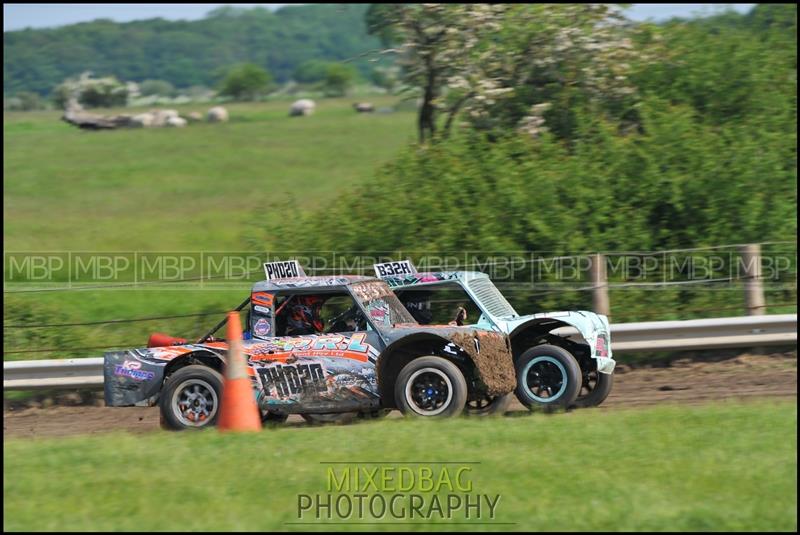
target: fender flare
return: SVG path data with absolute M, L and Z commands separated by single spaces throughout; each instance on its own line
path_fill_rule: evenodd
M 586 311 L 578 312 L 559 312 L 530 316 L 514 326 L 509 335 L 512 340 L 524 331 L 528 331 L 531 327 L 542 326 L 541 333 L 547 333 L 559 328 L 570 327 L 577 330 L 578 334 L 589 347 L 592 358 L 604 357 L 611 358 L 612 354 L 610 339 L 610 330 L 608 319 L 602 315 Z M 607 355 L 603 356 L 597 354 L 596 340 L 600 335 L 605 336 Z
M 221 352 L 213 350 L 209 348 L 202 347 L 170 360 L 166 365 L 164 371 L 164 382 L 176 370 L 184 366 L 184 363 L 193 359 L 198 360 L 222 373 L 226 360 L 226 352 Z M 210 364 L 218 361 L 219 368 Z

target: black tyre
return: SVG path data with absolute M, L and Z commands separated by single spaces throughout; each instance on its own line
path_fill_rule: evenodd
M 564 409 L 572 405 L 580 392 L 581 384 L 581 371 L 577 361 L 572 354 L 560 347 L 552 345 L 540 345 L 528 349 L 518 358 L 515 364 L 517 379 L 517 385 L 515 393 L 521 403 L 532 410 L 554 411 Z
M 369 411 L 363 411 L 358 414 L 359 418 L 364 420 L 377 419 L 385 418 L 387 416 L 391 413 L 391 409 L 386 409 L 380 408 Z
M 278 425 L 286 422 L 288 418 L 288 414 L 281 414 L 269 411 L 262 411 L 261 416 L 261 420 L 263 425 Z
M 168 429 L 177 430 L 205 428 L 215 425 L 218 417 L 223 383 L 222 377 L 219 372 L 209 367 L 201 365 L 191 365 L 180 369 L 168 377 L 162 390 L 159 402 L 162 426 Z
M 346 424 L 352 422 L 358 415 L 357 413 L 349 412 L 343 413 L 309 413 L 300 415 L 309 423 L 312 424 Z
M 503 395 L 491 397 L 487 396 L 477 399 L 468 401 L 464 409 L 465 416 L 500 416 L 505 413 L 513 397 L 511 393 Z
M 401 371 L 396 380 L 394 390 L 395 400 L 400 411 L 406 415 L 433 417 L 451 417 L 459 415 L 464 409 L 467 397 L 467 387 L 465 379 L 459 368 L 451 362 L 443 358 L 435 356 L 425 356 L 412 360 Z
M 612 389 L 614 381 L 614 374 L 608 374 L 597 372 L 596 360 L 592 359 L 588 359 L 589 363 L 585 361 L 581 362 L 582 382 L 581 389 L 578 396 L 572 406 L 578 408 L 586 408 L 600 405 L 608 396 Z

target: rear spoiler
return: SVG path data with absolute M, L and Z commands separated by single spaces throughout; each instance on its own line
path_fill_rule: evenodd
M 418 272 L 410 260 L 404 260 L 382 263 L 377 263 L 373 266 L 377 277 L 383 279 L 406 275 L 412 275 Z

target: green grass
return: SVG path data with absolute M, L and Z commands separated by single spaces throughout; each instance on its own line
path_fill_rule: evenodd
M 48 252 L 221 251 L 264 251 L 258 237 L 269 233 L 269 222 L 278 220 L 287 225 L 303 210 L 318 210 L 323 225 L 326 203 L 332 203 L 338 193 L 348 188 L 357 196 L 359 184 L 369 179 L 380 164 L 390 160 L 402 145 L 414 139 L 414 111 L 406 108 L 391 114 L 357 114 L 351 109 L 352 99 L 321 99 L 313 117 L 289 118 L 287 101 L 227 105 L 232 120 L 227 124 L 191 124 L 184 129 L 140 129 L 85 133 L 62 122 L 57 112 L 4 113 L 4 251 Z M 234 308 L 248 293 L 246 282 L 230 290 L 200 290 L 188 284 L 179 289 L 62 292 L 4 295 L 4 324 L 80 322 L 206 312 Z M 99 326 L 26 330 L 9 329 L 3 347 L 8 351 L 30 348 L 64 348 L 143 344 L 151 331 L 166 331 L 177 335 L 194 336 L 218 320 L 208 317 Z M 60 351 L 49 353 L 5 354 L 5 360 L 98 355 L 101 350 Z M 376 107 L 396 105 L 399 97 L 369 97 Z M 212 104 L 176 106 L 180 112 L 205 111 Z M 138 110 L 108 110 L 100 113 L 132 113 Z M 7 291 L 19 289 L 19 285 L 10 284 Z
M 112 346 L 123 348 L 143 347 L 152 332 L 161 332 L 196 340 L 223 318 L 225 311 L 234 309 L 249 293 L 249 285 L 245 283 L 233 289 L 190 289 L 104 290 L 27 294 L 5 297 L 5 325 L 23 325 L 49 323 L 74 323 L 111 320 L 117 318 L 137 318 L 210 313 L 206 316 L 155 320 L 128 323 L 27 329 L 7 328 L 3 346 L 6 351 L 56 348 L 60 350 L 49 352 L 4 353 L 4 360 L 43 359 L 101 356 L 104 350 L 98 348 Z
M 417 421 L 391 420 L 338 427 L 312 428 L 281 428 L 252 435 L 219 435 L 214 429 L 195 434 L 158 432 L 136 436 L 124 434 L 31 440 L 9 439 L 4 441 L 4 530 L 267 530 L 318 529 L 315 525 L 296 526 L 298 494 L 326 494 L 326 461 L 380 461 L 385 467 L 401 461 L 479 462 L 472 466 L 472 493 L 501 495 L 494 521 L 502 524 L 335 526 L 326 523 L 322 528 L 357 530 L 387 529 L 638 530 L 797 530 L 796 404 L 792 402 L 725 404 L 700 407 L 666 407 L 610 412 L 584 411 L 551 417 L 536 415 L 490 420 Z
M 4 113 L 4 250 L 9 251 L 201 251 L 241 251 L 249 228 L 264 224 L 261 218 L 274 211 L 289 219 L 301 209 L 314 207 L 324 214 L 325 202 L 344 188 L 354 188 L 414 136 L 413 110 L 386 114 L 356 114 L 351 107 L 352 99 L 320 99 L 315 115 L 304 118 L 288 117 L 288 102 L 227 105 L 232 120 L 226 124 L 191 124 L 183 129 L 134 129 L 87 133 L 60 121 L 58 112 Z M 397 103 L 398 97 L 378 97 L 370 99 L 379 107 Z M 176 106 L 182 112 L 206 110 L 210 105 Z

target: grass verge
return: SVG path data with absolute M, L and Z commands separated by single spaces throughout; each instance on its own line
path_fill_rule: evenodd
M 665 407 L 608 412 L 586 410 L 552 417 L 536 415 L 496 419 L 435 421 L 390 420 L 337 427 L 279 428 L 252 435 L 221 435 L 214 431 L 178 434 L 162 432 L 141 436 L 122 434 L 34 440 L 9 439 L 4 442 L 4 530 L 291 530 L 295 529 L 398 530 L 683 530 L 797 530 L 796 403 L 783 401 L 746 404 L 729 403 L 700 407 Z M 466 519 L 462 510 L 446 521 L 438 516 L 398 524 L 372 518 L 334 518 L 318 524 L 311 512 L 298 519 L 298 494 L 327 495 L 327 467 L 372 467 L 365 460 L 396 468 L 407 462 L 447 461 L 471 467 L 472 494 L 501 495 L 494 518 Z M 371 521 L 379 524 L 336 524 L 342 522 Z M 428 501 L 430 494 L 414 491 Z

